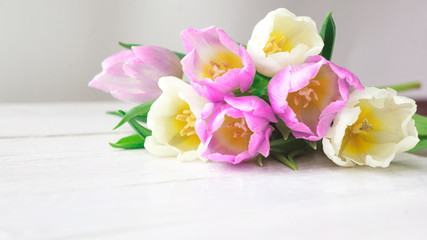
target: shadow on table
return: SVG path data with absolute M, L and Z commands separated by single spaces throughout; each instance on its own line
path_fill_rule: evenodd
M 292 170 L 285 165 L 271 158 L 264 161 L 264 167 L 259 167 L 255 162 L 251 161 L 245 162 L 235 165 L 223 163 L 220 168 L 221 168 L 225 171 L 234 172 L 241 172 L 250 171 L 261 172 L 265 171 L 270 172 L 290 172 L 313 171 L 327 169 L 335 171 L 375 171 L 379 173 L 384 172 L 420 170 L 420 168 L 424 168 L 427 163 L 427 159 L 423 159 L 427 156 L 427 148 L 426 150 L 418 151 L 414 153 L 405 153 L 397 154 L 395 158 L 387 168 L 378 167 L 374 168 L 367 166 L 343 167 L 336 165 L 321 152 L 315 152 L 304 156 L 298 157 L 294 159 L 299 169 L 296 171 Z

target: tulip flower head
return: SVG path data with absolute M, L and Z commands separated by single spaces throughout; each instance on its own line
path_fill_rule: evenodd
M 176 156 L 180 160 L 194 160 L 200 158 L 197 151 L 201 142 L 195 131 L 195 123 L 201 111 L 203 106 L 207 101 L 196 93 L 189 84 L 175 77 L 164 77 L 159 80 L 159 86 L 163 93 L 152 105 L 147 117 L 147 125 L 152 131 L 152 136 L 148 137 L 145 142 L 145 147 L 151 154 L 162 156 Z
M 271 105 L 276 114 L 280 117 L 291 130 L 296 138 L 303 138 L 312 141 L 320 140 L 325 134 L 337 112 L 345 106 L 350 92 L 353 88 L 364 89 L 357 77 L 349 71 L 334 64 L 319 56 L 314 56 L 307 59 L 305 64 L 299 65 L 290 65 L 273 77 L 268 85 L 268 89 Z
M 277 121 L 273 112 L 269 105 L 260 98 L 253 96 L 248 96 L 244 97 L 225 97 L 225 103 L 212 103 L 206 104 L 201 116 L 201 121 L 196 122 L 196 130 L 202 142 L 201 152 L 201 156 L 212 161 L 227 162 L 236 164 L 253 158 L 260 154 L 266 157 L 269 155 L 269 138 L 272 132 L 273 128 L 269 123 Z
M 233 91 L 240 88 L 242 92 L 246 91 L 252 84 L 255 73 L 255 67 L 245 48 L 235 42 L 222 30 L 215 26 L 199 30 L 189 28 L 182 32 L 181 35 L 187 55 L 182 59 L 183 70 L 191 81 L 192 85 L 197 92 L 209 100 L 215 102 L 221 102 L 225 96 L 232 96 Z
M 111 93 L 113 97 L 123 101 L 139 104 L 156 99 L 161 93 L 158 83 L 159 78 L 165 76 L 174 76 L 182 79 L 183 72 L 181 68 L 180 59 L 171 51 L 165 48 L 156 46 L 140 46 L 136 47 L 132 47 L 132 50 L 124 50 L 109 57 L 102 62 L 103 71 L 94 77 L 89 86 Z
M 323 148 L 325 153 L 332 161 L 341 166 L 367 165 L 373 167 L 387 167 L 394 158 L 396 153 L 407 151 L 413 148 L 419 140 L 414 121 L 412 117 L 416 111 L 416 103 L 411 99 L 396 95 L 396 91 L 389 89 L 380 89 L 371 87 L 361 91 L 354 91 L 351 95 L 346 107 L 339 112 L 335 119 L 332 127 L 330 127 L 323 141 Z
M 279 8 L 267 14 L 265 18 L 258 22 L 254 28 L 251 38 L 248 43 L 247 50 L 255 63 L 257 71 L 269 77 L 272 77 L 289 64 L 302 64 L 307 57 L 319 54 L 322 50 L 324 44 L 320 36 L 317 31 L 316 24 L 310 17 L 298 17 L 287 9 Z

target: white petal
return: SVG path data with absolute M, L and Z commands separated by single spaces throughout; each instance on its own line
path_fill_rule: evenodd
M 184 153 L 178 155 L 177 159 L 180 161 L 189 161 L 200 160 L 199 155 L 197 150 L 191 150 L 193 151 L 189 151 L 183 152 Z
M 150 136 L 145 139 L 145 145 L 144 143 L 145 149 L 146 149 L 152 154 L 159 156 L 169 157 L 170 156 L 177 156 L 178 154 L 178 152 L 172 147 L 171 146 L 160 143 L 155 139 L 155 137 Z
M 345 167 L 352 167 L 356 164 L 354 162 L 349 160 L 338 157 L 338 151 L 336 151 L 335 146 L 331 143 L 331 139 L 327 138 L 324 138 L 322 141 L 323 150 L 327 157 L 333 161 L 335 163 L 340 166 Z
M 178 159 L 182 161 L 187 161 L 199 159 L 199 156 L 197 150 L 199 146 L 194 146 L 194 148 L 183 141 L 180 135 L 180 129 L 175 129 L 176 115 L 180 113 L 179 110 L 182 105 L 187 103 L 189 106 L 191 111 L 197 116 L 201 111 L 203 104 L 207 102 L 207 100 L 198 95 L 192 87 L 187 82 L 175 77 L 164 77 L 159 80 L 159 86 L 163 93 L 153 104 L 147 116 L 147 125 L 152 131 L 152 136 L 146 139 L 146 148 L 155 155 L 166 156 L 177 156 Z
M 416 110 L 416 105 L 413 100 L 405 97 L 397 96 L 395 91 L 391 89 L 366 88 L 363 92 L 356 90 L 352 92 L 345 108 L 340 111 L 334 120 L 333 126 L 329 129 L 326 136 L 323 140 L 325 154 L 333 161 L 340 166 L 348 166 L 350 161 L 359 165 L 367 165 L 373 167 L 388 167 L 390 163 L 398 153 L 412 149 L 416 145 L 419 140 L 417 131 L 412 117 Z M 357 119 L 362 110 L 358 105 L 362 100 L 368 102 L 374 109 L 373 120 L 378 121 L 376 128 L 366 134 L 370 137 L 366 140 L 376 144 L 366 153 L 348 155 L 344 152 L 340 155 L 342 143 L 347 127 L 352 125 Z
M 164 144 L 168 142 L 178 133 L 179 133 L 178 129 L 175 129 L 172 127 L 176 116 L 178 113 L 178 108 L 185 102 L 176 95 L 172 94 L 165 94 L 165 91 L 152 105 L 147 117 L 147 124 L 148 128 L 152 130 L 152 136 L 156 137 L 156 140 Z
M 324 44 L 317 30 L 316 23 L 309 17 L 296 17 L 293 13 L 288 10 L 283 8 L 280 8 L 268 13 L 265 18 L 260 21 L 255 25 L 251 38 L 248 42 L 247 51 L 255 63 L 257 71 L 267 76 L 272 77 L 282 69 L 290 64 L 301 64 L 307 57 L 319 54 L 322 49 Z M 290 52 L 280 52 L 266 56 L 266 55 L 263 49 L 270 38 L 270 35 L 273 31 L 282 33 L 294 47 Z
M 411 119 L 406 127 L 407 131 L 407 137 L 403 138 L 398 144 L 397 147 L 398 147 L 397 151 L 399 152 L 403 152 L 408 151 L 415 147 L 416 145 L 420 140 L 418 137 L 418 133 L 416 128 L 415 125 L 415 121 L 412 119 Z

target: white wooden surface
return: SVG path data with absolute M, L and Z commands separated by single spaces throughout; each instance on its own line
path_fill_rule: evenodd
M 129 109 L 129 105 L 116 102 L 92 103 L 6 104 L 0 105 L 0 239 L 274 239 L 427 239 L 427 151 L 399 155 L 388 169 L 356 168 L 339 168 L 320 153 L 297 159 L 300 170 L 294 171 L 274 161 L 269 161 L 262 169 L 251 163 L 236 165 L 196 162 L 184 163 L 172 158 L 158 158 L 149 154 L 144 150 L 120 150 L 111 148 L 107 143 L 115 141 L 131 132 L 130 128 L 124 128 L 114 132 L 110 130 L 117 122 L 118 118 L 104 114 L 106 110 Z

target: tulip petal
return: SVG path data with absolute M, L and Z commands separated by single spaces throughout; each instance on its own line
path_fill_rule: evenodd
M 236 164 L 253 158 L 260 154 L 267 157 L 270 149 L 269 140 L 273 129 L 269 123 L 277 121 L 270 106 L 260 98 L 253 96 L 247 96 L 245 97 L 226 97 L 224 103 L 207 104 L 204 109 L 201 120 L 196 126 L 197 132 L 200 137 L 202 144 L 200 151 L 202 157 L 209 159 L 213 161 L 226 162 Z
M 183 73 L 181 69 L 180 59 L 174 53 L 167 49 L 161 47 L 151 46 L 143 46 L 139 47 L 133 47 L 132 50 L 125 50 L 117 53 L 102 62 L 103 71 L 94 77 L 94 78 L 88 85 L 110 93 L 116 98 L 120 100 L 139 104 L 156 99 L 161 93 L 157 83 L 159 78 L 163 76 L 170 76 L 182 77 Z
M 175 150 L 178 160 L 185 161 L 189 161 L 199 159 L 198 149 L 200 148 L 200 140 L 195 131 L 195 127 L 200 125 L 200 116 L 203 106 L 207 101 L 203 98 L 199 96 L 189 84 L 175 77 L 162 77 L 159 81 L 159 87 L 162 91 L 161 95 L 152 105 L 147 117 L 147 125 L 152 131 L 152 137 L 158 145 L 162 145 Z M 148 147 L 147 150 L 156 155 L 160 155 L 156 149 Z
M 256 24 L 252 33 L 251 39 L 249 40 L 247 49 L 256 66 L 256 70 L 265 76 L 272 77 L 285 67 L 291 64 L 302 64 L 307 57 L 319 54 L 322 50 L 324 44 L 317 30 L 315 22 L 310 17 L 296 17 L 293 13 L 284 8 L 280 8 L 268 13 L 265 18 Z M 268 47 L 275 42 L 277 48 L 271 53 Z M 282 40 L 279 48 L 279 39 Z M 276 40 L 273 41 L 274 36 Z
M 163 144 L 158 142 L 155 137 L 150 136 L 146 138 L 144 147 L 151 153 L 158 156 L 169 157 L 177 156 L 179 154 L 178 153 L 175 148 L 172 147 L 168 145 Z
M 411 119 L 417 109 L 414 101 L 404 97 L 396 96 L 396 91 L 389 89 L 366 88 L 362 91 L 356 90 L 352 92 L 346 106 L 338 113 L 333 125 L 329 129 L 323 141 L 323 148 L 326 155 L 337 164 L 341 166 L 367 165 L 373 167 L 387 167 L 394 158 L 397 153 L 409 150 L 415 146 L 419 140 L 417 136 L 417 131 L 413 120 Z
M 235 42 L 222 30 L 215 26 L 207 28 L 198 30 L 191 28 L 184 30 L 181 35 L 187 55 L 181 61 L 183 66 L 183 70 L 189 78 L 194 88 L 200 95 L 213 102 L 222 102 L 225 96 L 232 96 L 234 90 L 240 89 L 244 93 L 252 84 L 255 73 L 255 67 L 249 55 L 244 47 L 239 45 Z
M 293 135 L 297 138 L 301 138 L 313 141 L 317 141 L 324 137 L 337 112 L 344 107 L 347 101 L 350 89 L 362 87 L 358 78 L 348 71 L 333 64 L 320 56 L 308 57 L 305 64 L 299 65 L 289 65 L 272 78 L 268 86 L 269 97 L 271 105 L 274 111 L 285 123 L 292 131 Z

